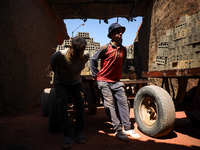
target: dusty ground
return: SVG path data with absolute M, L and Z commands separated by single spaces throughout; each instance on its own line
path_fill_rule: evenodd
M 137 126 L 134 119 L 133 109 L 131 108 L 130 112 L 132 122 L 136 128 L 136 131 L 143 137 L 139 140 L 132 140 L 128 142 L 121 141 L 114 137 L 113 133 L 110 129 L 111 127 L 105 114 L 103 107 L 99 107 L 96 115 L 89 115 L 86 108 L 86 124 L 85 133 L 88 139 L 87 143 L 82 145 L 75 143 L 73 146 L 72 150 L 78 150 L 82 149 L 91 150 L 130 150 L 128 149 L 152 150 L 161 149 L 174 150 L 181 149 L 179 150 L 192 149 L 200 149 L 200 135 L 196 134 L 196 130 L 189 120 L 185 116 L 184 112 L 176 112 L 176 119 L 174 128 L 172 132 L 166 136 L 162 138 L 153 138 L 149 137 L 138 131 Z M 40 105 L 36 107 L 30 107 L 20 112 L 16 112 L 14 115 L 6 116 L 0 116 L 0 149 L 3 150 L 60 150 L 61 148 L 61 143 L 64 137 L 61 132 L 53 134 L 48 132 L 48 117 L 43 117 Z M 73 124 L 74 113 L 75 112 L 71 111 L 71 120 Z

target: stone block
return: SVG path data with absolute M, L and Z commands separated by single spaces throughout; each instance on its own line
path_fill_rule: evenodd
M 165 70 L 165 65 L 163 64 L 164 65 L 159 65 L 160 72 L 161 71 Z
M 158 48 L 157 51 L 157 56 L 162 56 L 163 58 L 164 54 L 164 48 Z
M 169 43 L 169 48 L 175 48 L 177 45 L 177 41 L 175 40 L 171 41 Z
M 172 36 L 172 40 L 176 40 L 177 38 L 177 33 L 173 33 Z
M 181 35 L 181 31 L 179 31 L 178 30 L 176 39 L 178 39 L 182 38 Z
M 195 33 L 197 34 L 193 34 L 192 39 L 192 43 L 196 43 L 200 42 L 200 33 Z
M 177 42 L 177 47 L 183 46 L 183 39 L 178 39 Z
M 188 51 L 189 53 L 193 53 L 193 45 L 188 45 Z
M 195 55 L 195 60 L 199 60 L 200 62 L 200 51 L 198 52 L 196 52 Z
M 191 61 L 191 67 L 194 68 L 200 67 L 200 60 L 193 60 L 195 61 Z
M 183 54 L 183 46 L 179 46 L 181 47 L 177 47 L 178 51 L 178 54 Z
M 196 34 L 196 26 L 193 26 L 191 29 L 191 34 Z
M 187 22 L 186 27 L 186 29 L 191 28 L 193 24 L 191 23 L 193 22 Z
M 172 48 L 171 51 L 171 55 L 173 55 L 177 54 L 177 48 Z
M 186 46 L 182 46 L 183 55 L 184 54 L 185 54 L 189 53 L 188 49 L 188 45 L 184 45 Z
M 186 43 L 188 44 L 192 44 L 192 39 L 193 35 L 189 35 L 191 36 L 187 36 L 186 39 Z
M 198 60 L 194 60 L 192 61 L 191 62 L 190 66 L 191 68 L 195 68 L 199 67 L 200 63 L 200 61 Z
M 200 25 L 199 23 L 196 27 L 196 32 L 199 33 L 200 31 Z
M 184 29 L 187 31 L 185 31 L 186 33 L 186 37 L 191 35 L 192 33 L 191 28 Z
M 193 46 L 193 50 L 194 48 L 193 52 L 200 52 L 200 44 L 199 43 L 194 45 Z
M 191 61 L 185 61 L 185 68 L 189 68 L 187 69 L 191 68 Z
M 180 24 L 179 24 L 175 26 L 175 33 L 178 33 L 176 32 L 181 31 L 187 28 L 187 23 L 182 23 Z
M 158 44 L 158 47 L 161 48 L 168 48 L 168 42 L 162 42 Z
M 167 42 L 169 42 L 173 40 L 173 35 L 169 35 L 168 37 L 167 35 Z
M 157 63 L 153 63 L 152 67 L 153 65 L 153 71 L 157 71 Z
M 167 64 L 172 62 L 173 55 L 172 55 L 168 57 L 167 58 Z
M 187 38 L 185 36 L 182 40 L 182 46 L 188 45 L 187 40 Z
M 167 65 L 167 69 L 170 70 L 172 69 L 172 63 L 171 62 L 167 64 L 165 65 Z
M 156 56 L 155 63 L 160 64 L 165 64 L 166 60 L 165 61 L 165 57 Z
M 183 37 L 181 38 L 186 37 L 186 29 L 185 29 L 181 31 L 181 37 Z
M 172 58 L 172 62 L 175 62 L 180 61 L 180 56 L 178 55 L 173 55 Z
M 196 54 L 194 53 L 189 53 L 188 56 L 188 60 L 195 60 Z
M 192 17 L 190 16 L 186 16 L 186 23 L 188 23 L 192 21 Z
M 161 36 L 160 38 L 160 42 L 163 43 L 164 42 L 168 42 L 169 40 L 168 36 Z
M 170 48 L 169 50 L 168 48 L 168 57 L 174 54 L 172 54 L 174 48 Z
M 174 28 L 166 30 L 166 36 L 173 35 L 174 31 Z

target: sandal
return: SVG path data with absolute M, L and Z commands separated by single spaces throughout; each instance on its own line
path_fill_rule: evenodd
M 82 144 L 86 143 L 87 141 L 87 139 L 84 133 L 79 133 L 76 137 L 76 139 L 77 143 Z
M 68 149 L 72 148 L 73 142 L 74 144 L 74 139 L 71 138 L 67 136 L 68 137 L 65 137 L 62 144 L 62 148 L 64 149 Z

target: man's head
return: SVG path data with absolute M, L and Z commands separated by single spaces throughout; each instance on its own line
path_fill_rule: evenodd
M 70 53 L 72 58 L 74 59 L 78 59 L 81 58 L 87 45 L 87 43 L 83 37 L 77 36 L 73 38 L 72 39 L 70 49 Z
M 117 42 L 122 41 L 122 35 L 125 31 L 126 28 L 117 23 L 114 23 L 110 25 L 108 29 L 108 35 L 107 36 L 111 39 Z

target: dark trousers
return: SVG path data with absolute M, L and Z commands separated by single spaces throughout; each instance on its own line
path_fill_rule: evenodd
M 131 129 L 131 125 L 129 113 L 129 107 L 127 97 L 125 92 L 124 85 L 122 82 L 113 82 L 97 81 L 98 87 L 100 90 L 104 106 L 106 113 L 110 119 L 114 130 L 122 130 L 122 124 L 124 128 L 126 130 L 127 130 Z M 115 104 L 117 104 L 119 112 L 120 117 L 121 119 L 121 123 L 120 121 L 118 117 L 117 118 L 116 108 Z
M 85 123 L 84 116 L 85 111 L 84 104 L 84 94 L 82 86 L 82 83 L 80 83 L 72 85 L 68 85 L 59 83 L 60 84 L 55 84 L 56 98 L 57 96 L 58 105 L 60 120 L 60 126 L 62 131 L 65 136 L 68 136 L 72 138 L 82 132 L 83 132 Z M 69 102 L 69 96 L 72 96 L 74 100 L 74 104 L 76 108 L 76 113 L 75 117 L 76 121 L 75 130 L 74 132 L 73 129 L 69 120 L 67 107 Z

